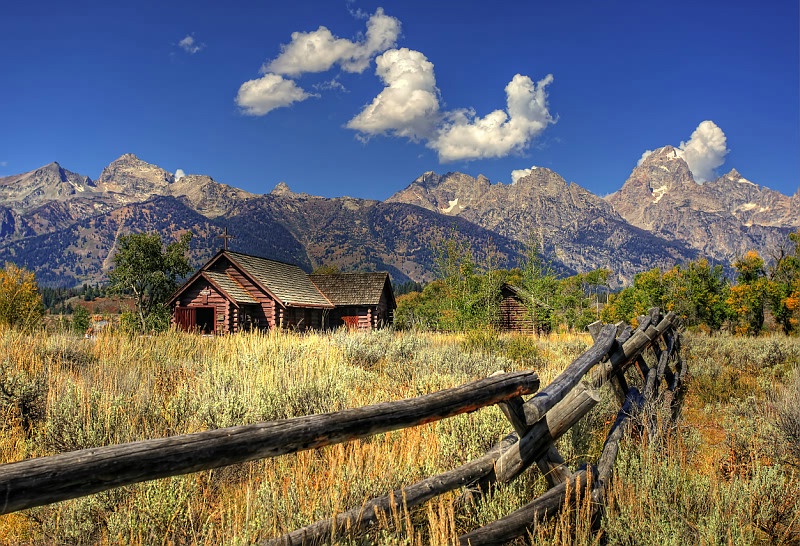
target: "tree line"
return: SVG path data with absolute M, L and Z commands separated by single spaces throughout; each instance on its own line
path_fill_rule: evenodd
M 739 334 L 758 335 L 769 325 L 790 335 L 800 332 L 800 232 L 789 234 L 787 241 L 765 259 L 753 250 L 733 262 L 734 279 L 726 277 L 724 268 L 703 258 L 663 270 L 656 268 L 637 274 L 632 285 L 612 294 L 609 288 L 610 271 L 605 268 L 570 276 L 558 276 L 534 243 L 529 243 L 519 268 L 500 269 L 490 248 L 480 265 L 468 243 L 454 232 L 435 248 L 435 280 L 424 285 L 408 283 L 397 296 L 396 327 L 443 331 L 463 331 L 498 327 L 502 285 L 515 286 L 524 297 L 528 317 L 540 333 L 559 329 L 582 330 L 594 320 L 631 322 L 654 306 L 677 313 L 687 326 L 713 331 L 726 329 Z M 170 327 L 170 311 L 164 303 L 191 269 L 187 256 L 192 233 L 185 233 L 176 241 L 165 244 L 157 233 L 120 236 L 107 287 L 39 290 L 33 273 L 8 262 L 0 272 L 0 326 L 27 329 L 40 327 L 46 307 L 65 310 L 66 295 L 82 295 L 87 300 L 99 294 L 119 294 L 133 298 L 135 309 L 122 314 L 121 327 L 132 332 L 162 331 Z M 80 332 L 89 325 L 88 311 L 82 307 L 74 309 L 73 327 Z
M 732 263 L 733 279 L 727 278 L 723 265 L 711 265 L 707 259 L 702 258 L 664 270 L 657 268 L 636 274 L 632 285 L 612 294 L 608 286 L 610 270 L 602 269 L 560 278 L 543 259 L 534 244 L 529 244 L 521 267 L 508 270 L 496 269 L 490 261 L 480 270 L 468 245 L 454 235 L 437 249 L 436 278 L 421 290 L 398 296 L 395 323 L 400 328 L 420 328 L 444 331 L 457 331 L 498 326 L 502 284 L 506 283 L 521 288 L 529 317 L 540 331 L 549 331 L 559 328 L 581 330 L 598 318 L 604 322 L 633 321 L 652 307 L 674 311 L 687 326 L 712 331 L 726 330 L 745 335 L 756 335 L 764 331 L 767 317 L 771 317 L 771 326 L 788 334 L 796 334 L 800 329 L 800 232 L 789 234 L 786 243 L 774 250 L 766 260 L 755 251 L 749 251 Z
M 549 332 L 560 327 L 581 330 L 599 318 L 600 308 L 607 301 L 610 270 L 601 269 L 561 278 L 542 257 L 535 243 L 529 243 L 520 267 L 510 269 L 497 268 L 493 252 L 488 251 L 482 267 L 478 264 L 468 243 L 453 233 L 436 248 L 435 270 L 437 278 L 419 290 L 397 296 L 398 307 L 395 313 L 395 326 L 402 329 L 412 328 L 442 331 L 461 331 L 498 326 L 502 286 L 506 284 L 523 289 L 530 320 L 539 332 Z

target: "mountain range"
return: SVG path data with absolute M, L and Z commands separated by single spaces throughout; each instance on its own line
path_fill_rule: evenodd
M 199 266 L 221 247 L 220 233 L 227 227 L 234 237 L 230 249 L 297 264 L 308 271 L 326 263 L 344 270 L 388 270 L 396 282 L 432 279 L 438 243 L 456 233 L 471 246 L 479 264 L 490 260 L 501 268 L 518 265 L 528 243 L 535 242 L 557 271 L 567 274 L 606 266 L 615 273 L 615 284 L 628 283 L 636 272 L 653 267 L 666 267 L 702 256 L 726 265 L 751 247 L 765 254 L 784 242 L 788 233 L 800 228 L 800 190 L 791 197 L 753 183 L 734 170 L 715 180 L 698 185 L 678 151 L 668 145 L 647 156 L 616 193 L 602 198 L 546 168 L 534 168 L 512 184 L 492 183 L 484 176 L 427 172 L 384 202 L 346 197 L 326 198 L 293 192 L 284 182 L 267 194 L 255 194 L 218 182 L 205 175 L 177 176 L 127 153 L 108 165 L 96 180 L 67 170 L 56 162 L 23 174 L 0 178 L 0 261 L 11 261 L 35 271 L 39 282 L 52 287 L 104 282 L 120 235 L 132 232 L 158 231 L 166 241 L 187 230 L 194 234 L 190 259 Z

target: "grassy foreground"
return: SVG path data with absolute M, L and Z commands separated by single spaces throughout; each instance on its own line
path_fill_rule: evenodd
M 30 334 L 0 331 L 0 463 L 89 447 L 323 412 L 409 397 L 455 386 L 500 370 L 536 369 L 544 386 L 591 343 L 589 336 L 555 336 L 543 339 L 478 333 L 459 335 L 380 332 L 368 334 L 297 334 L 278 332 L 211 338 L 175 333 L 145 338 L 106 334 L 92 341 L 65 335 Z M 530 540 L 535 544 L 770 544 L 800 544 L 800 339 L 780 337 L 750 339 L 720 336 L 688 335 L 683 350 L 692 374 L 682 416 L 676 425 L 664 426 L 656 440 L 631 439 L 623 445 L 600 534 L 589 529 L 586 505 L 537 530 Z M 330 516 L 400 486 L 449 469 L 479 456 L 512 429 L 496 408 L 351 443 L 184 476 L 145 483 L 0 517 L 0 544 L 251 544 Z M 361 544 L 444 544 L 468 530 L 504 515 L 546 490 L 544 480 L 533 471 L 475 503 L 462 493 L 445 495 L 412 512 L 391 514 L 375 529 L 355 542 Z M 572 464 L 596 460 L 617 406 L 606 392 L 602 403 L 558 444 L 561 454 Z

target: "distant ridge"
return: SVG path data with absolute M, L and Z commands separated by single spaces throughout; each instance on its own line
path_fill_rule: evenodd
M 190 257 L 199 266 L 221 246 L 217 237 L 225 226 L 235 235 L 231 249 L 298 264 L 307 271 L 326 263 L 344 270 L 388 270 L 395 281 L 433 279 L 436 245 L 455 231 L 475 250 L 479 262 L 485 262 L 489 252 L 499 267 L 518 266 L 525 246 L 532 239 L 562 274 L 608 266 L 617 275 L 615 283 L 628 283 L 636 272 L 653 267 L 665 267 L 704 255 L 726 263 L 749 247 L 765 252 L 782 242 L 789 231 L 800 227 L 800 188 L 792 198 L 755 184 L 733 170 L 714 181 L 698 185 L 675 149 L 667 146 L 649 155 L 615 194 L 601 198 L 545 168 L 535 168 L 512 184 L 492 184 L 486 177 L 428 171 L 384 202 L 346 197 L 325 198 L 294 192 L 282 181 L 269 194 L 256 195 L 198 174 L 177 176 L 127 153 L 107 165 L 96 181 L 65 169 L 55 162 L 26 173 L 0 178 L 0 258 L 33 269 L 42 284 L 66 286 L 104 281 L 111 264 L 117 238 L 123 233 L 158 231 L 166 241 L 187 229 L 195 234 Z

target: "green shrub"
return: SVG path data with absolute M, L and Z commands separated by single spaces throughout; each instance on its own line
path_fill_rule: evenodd
M 467 331 L 464 336 L 464 340 L 462 345 L 464 349 L 469 352 L 479 352 L 487 354 L 492 354 L 500 348 L 500 342 L 496 330 L 490 327 L 473 329 Z
M 18 423 L 28 434 L 35 425 L 44 420 L 46 413 L 47 392 L 49 387 L 46 374 L 32 374 L 25 370 L 12 370 L 9 365 L 4 363 L 0 369 L 0 414 L 2 418 L 2 427 L 10 423 Z
M 778 388 L 774 394 L 773 409 L 773 416 L 777 429 L 786 443 L 789 451 L 794 458 L 797 465 L 800 466 L 800 367 L 795 369 L 786 384 Z
M 90 326 L 90 315 L 88 310 L 82 306 L 77 306 L 73 311 L 72 324 L 72 328 L 74 332 L 80 335 L 84 335 Z

